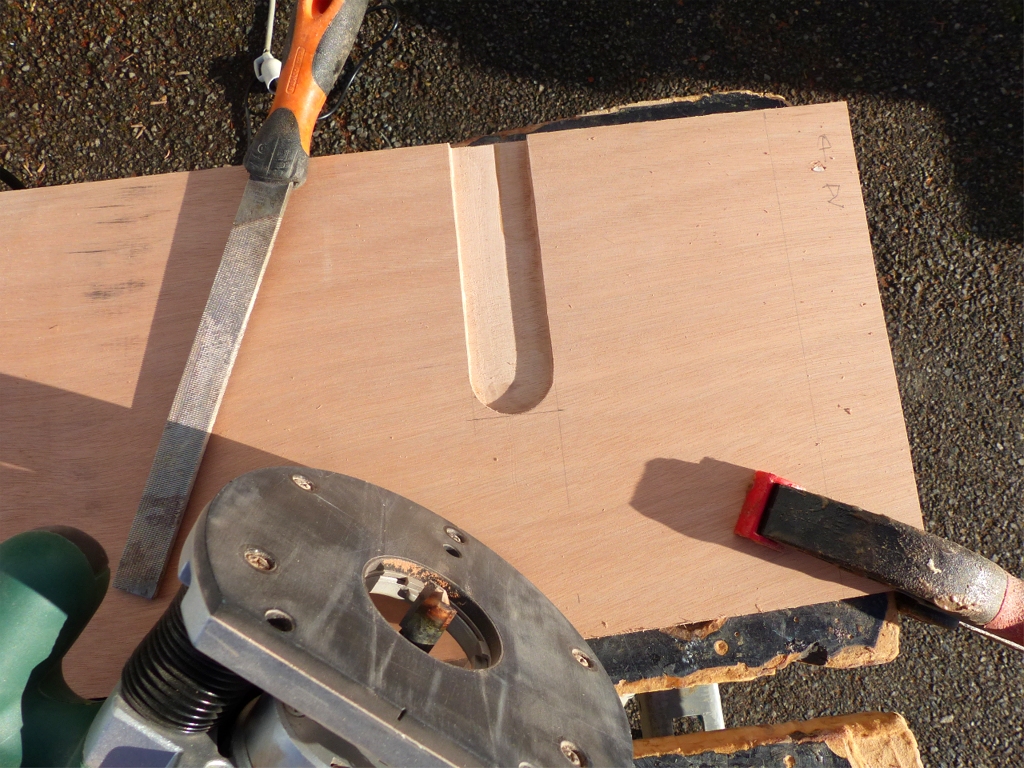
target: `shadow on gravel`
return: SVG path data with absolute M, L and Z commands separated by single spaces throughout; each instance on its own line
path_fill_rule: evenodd
M 214 59 L 209 68 L 207 75 L 223 89 L 223 100 L 229 104 L 235 147 L 231 165 L 242 165 L 247 149 L 247 138 L 245 130 L 245 101 L 247 97 L 249 85 L 253 78 L 252 62 L 260 53 L 243 52 Z M 266 97 L 254 96 L 251 102 L 263 101 Z M 266 89 L 258 83 L 259 93 L 265 93 Z M 261 118 L 254 118 L 257 129 Z M 261 49 L 261 43 L 257 48 Z
M 257 0 L 246 35 L 247 50 L 213 58 L 207 72 L 208 77 L 224 90 L 222 96 L 230 108 L 230 116 L 235 142 L 234 154 L 231 161 L 231 165 L 242 165 L 248 146 L 245 124 L 246 99 L 249 99 L 249 109 L 254 112 L 252 119 L 254 133 L 265 117 L 271 101 L 266 89 L 262 84 L 255 82 L 253 61 L 263 53 L 265 26 L 267 20 L 268 0 Z M 284 60 L 286 38 L 291 19 L 283 14 L 283 9 L 278 6 L 275 16 L 275 34 L 272 47 L 275 55 Z M 253 95 L 249 96 L 250 83 L 254 84 Z M 292 3 L 283 3 L 290 9 Z
M 630 0 L 584 0 L 560 4 L 546 0 L 495 0 L 484 5 L 457 0 L 398 0 L 403 15 L 458 41 L 463 54 L 484 66 L 550 84 L 558 82 L 593 88 L 614 103 L 649 77 L 683 76 L 702 89 L 750 88 L 753 83 L 792 91 L 783 94 L 797 103 L 871 95 L 929 105 L 943 116 L 959 183 L 976 233 L 984 238 L 1020 240 L 1022 228 L 1021 97 L 1021 7 L 1010 0 L 984 8 L 972 2 L 822 3 L 811 0 L 773 4 L 756 1 L 683 0 L 641 3 Z M 888 147 L 897 163 L 900 146 Z

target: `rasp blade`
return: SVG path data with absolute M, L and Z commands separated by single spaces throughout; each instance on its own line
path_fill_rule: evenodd
M 179 528 L 269 258 L 293 184 L 248 181 L 217 272 L 178 388 L 113 582 L 116 588 L 151 599 L 155 594 Z

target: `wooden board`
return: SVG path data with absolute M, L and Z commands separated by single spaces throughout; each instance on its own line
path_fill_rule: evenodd
M 799 768 L 827 765 L 854 768 L 922 768 L 923 764 L 916 739 L 903 716 L 897 713 L 866 712 L 855 714 L 817 718 L 806 721 L 728 729 L 638 740 L 634 742 L 634 759 L 641 768 L 657 766 L 680 766 L 778 765 Z
M 185 529 L 223 483 L 250 469 L 277 464 L 306 464 L 360 477 L 410 497 L 477 535 L 534 581 L 587 637 L 844 598 L 869 585 L 800 555 L 774 553 L 730 534 L 753 469 L 769 469 L 819 492 L 920 525 L 916 488 L 877 287 L 845 104 L 832 104 L 531 135 L 526 142 L 488 147 L 428 146 L 313 160 L 308 183 L 293 196 L 196 486 Z M 97 537 L 117 562 L 246 178 L 232 168 L 0 194 L 0 525 L 0 537 L 48 523 L 75 524 Z M 84 694 L 105 695 L 130 651 L 161 612 L 176 586 L 167 579 L 154 603 L 113 592 L 68 660 L 68 676 Z

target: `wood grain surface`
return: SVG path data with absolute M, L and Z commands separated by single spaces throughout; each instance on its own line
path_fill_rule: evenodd
M 536 583 L 587 637 L 840 599 L 872 587 L 802 555 L 776 553 L 731 535 L 753 469 L 771 470 L 817 492 L 919 525 L 921 521 L 906 433 L 879 299 L 846 107 L 840 103 L 531 135 L 514 150 L 491 151 L 492 175 L 478 149 L 428 146 L 314 159 L 307 183 L 293 195 L 209 445 L 182 533 L 225 482 L 252 468 L 302 463 L 363 478 L 413 499 L 478 536 Z M 44 524 L 76 525 L 97 537 L 117 562 L 245 182 L 243 169 L 231 168 L 0 194 L 0 538 Z M 124 661 L 177 589 L 172 575 L 153 603 L 113 591 L 67 661 L 67 677 L 85 695 L 106 695 Z M 491 306 L 495 338 L 464 312 L 464 298 Z M 480 361 L 478 384 L 469 375 L 473 349 Z M 476 199 L 475 238 L 465 227 Z

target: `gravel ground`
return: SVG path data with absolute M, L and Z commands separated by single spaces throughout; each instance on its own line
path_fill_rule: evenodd
M 317 130 L 316 153 L 325 154 L 449 141 L 633 101 L 735 88 L 778 93 L 794 104 L 848 100 L 877 268 L 927 527 L 1024 574 L 1024 360 L 1024 258 L 1022 254 L 1022 11 L 1020 1 L 796 3 L 596 0 L 459 2 L 455 0 L 403 0 L 401 31 L 367 67 L 337 115 Z M 30 187 L 239 164 L 244 150 L 242 99 L 250 62 L 260 52 L 265 4 L 213 2 L 63 2 L 5 0 L 0 9 L 0 159 Z M 902 657 L 886 667 L 842 672 L 797 665 L 772 679 L 722 687 L 728 725 L 779 721 L 871 709 L 900 710 L 918 735 L 926 765 L 1014 766 L 1024 761 L 1024 667 L 1020 655 L 966 633 L 949 634 L 913 623 L 905 626 Z M 266 100 L 251 99 L 258 115 Z

